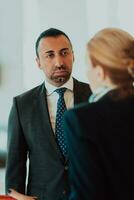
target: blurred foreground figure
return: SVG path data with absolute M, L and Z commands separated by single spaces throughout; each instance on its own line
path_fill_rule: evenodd
M 93 94 L 89 99 L 89 103 L 80 106 L 67 112 L 65 116 L 65 126 L 70 164 L 70 171 L 71 191 L 70 200 L 119 200 L 134 199 L 134 124 L 133 126 L 134 118 L 134 38 L 126 32 L 122 30 L 114 28 L 106 28 L 97 33 L 89 42 L 87 46 L 87 49 L 89 61 L 88 73 L 90 84 Z

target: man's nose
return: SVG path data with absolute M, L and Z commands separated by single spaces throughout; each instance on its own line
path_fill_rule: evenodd
M 56 67 L 60 67 L 63 66 L 63 60 L 61 56 L 57 55 L 55 58 L 55 65 Z

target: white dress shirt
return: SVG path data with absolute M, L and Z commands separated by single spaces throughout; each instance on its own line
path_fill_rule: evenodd
M 71 76 L 70 78 L 65 84 L 60 87 L 56 87 L 52 85 L 45 80 L 45 85 L 46 89 L 47 99 L 49 114 L 51 123 L 54 133 L 55 133 L 55 129 L 56 115 L 57 107 L 57 103 L 59 96 L 60 95 L 56 92 L 55 91 L 56 89 L 63 88 L 63 87 L 67 88 L 67 89 L 64 94 L 64 98 L 66 106 L 67 109 L 72 108 L 74 104 L 74 100 L 73 87 L 73 79 Z

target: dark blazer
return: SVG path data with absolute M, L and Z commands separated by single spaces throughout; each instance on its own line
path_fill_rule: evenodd
M 70 165 L 70 176 L 71 192 L 69 200 L 119 200 L 134 199 L 134 96 L 126 99 L 115 100 L 115 96 L 117 96 L 119 91 L 115 90 L 110 92 L 103 97 L 97 102 L 89 104 L 85 104 L 80 106 L 65 113 L 65 126 L 67 142 L 68 146 L 68 150 Z
M 58 200 L 65 199 L 67 193 L 69 189 L 68 185 L 68 181 L 67 168 L 68 170 L 67 162 L 64 161 L 56 143 L 54 134 L 51 126 L 47 103 L 46 95 L 46 91 L 44 83 L 43 84 L 25 93 L 14 98 L 13 104 L 9 118 L 8 135 L 8 153 L 6 173 L 6 190 L 13 188 L 22 193 L 25 193 L 25 186 L 27 195 L 37 196 L 39 200 Z M 74 103 L 77 104 L 81 102 L 87 101 L 89 96 L 91 92 L 88 84 L 82 83 L 74 79 Z M 27 186 L 26 185 L 26 165 L 27 157 L 29 158 L 29 162 Z

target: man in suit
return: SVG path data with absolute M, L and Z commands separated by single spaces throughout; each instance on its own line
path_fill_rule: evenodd
M 13 105 L 9 116 L 8 137 L 8 152 L 6 174 L 6 190 L 12 188 L 21 193 L 31 196 L 35 196 L 40 200 L 65 200 L 69 190 L 68 179 L 68 161 L 63 154 L 60 145 L 56 137 L 56 120 L 57 106 L 59 95 L 56 90 L 60 88 L 65 88 L 64 98 L 67 109 L 74 106 L 76 104 L 87 101 L 91 92 L 88 84 L 82 83 L 71 77 L 72 68 L 74 60 L 74 56 L 71 41 L 65 33 L 59 30 L 51 28 L 41 33 L 36 43 L 36 52 L 37 56 L 36 60 L 39 68 L 45 73 L 45 83 L 42 84 L 34 88 L 29 91 L 14 98 Z M 27 158 L 29 158 L 28 177 L 26 186 L 26 166 Z

